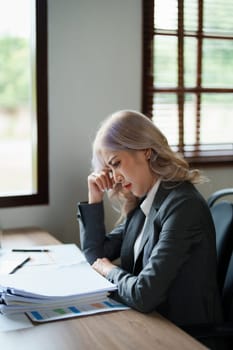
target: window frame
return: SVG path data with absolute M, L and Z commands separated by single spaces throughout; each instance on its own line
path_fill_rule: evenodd
M 36 0 L 35 36 L 36 40 L 35 46 L 36 68 L 36 110 L 37 132 L 37 193 L 28 195 L 6 196 L 0 196 L 0 208 L 11 207 L 33 205 L 48 204 L 49 200 L 48 168 L 48 70 L 47 66 L 48 62 L 47 57 L 47 0 Z
M 184 126 L 183 122 L 184 118 L 182 107 L 185 93 L 190 92 L 194 92 L 197 97 L 201 94 L 205 92 L 209 93 L 214 92 L 233 93 L 233 87 L 229 89 L 211 89 L 197 86 L 193 88 L 184 87 L 181 75 L 179 73 L 179 80 L 175 88 L 158 88 L 154 87 L 153 64 L 153 47 L 154 39 L 156 36 L 154 32 L 154 0 L 142 0 L 142 19 L 143 53 L 142 76 L 142 112 L 150 118 L 152 119 L 153 115 L 153 97 L 156 92 L 176 93 L 178 98 L 177 105 L 181 104 L 179 115 L 179 135 Z M 191 164 L 205 166 L 220 166 L 218 165 L 227 166 L 232 166 L 233 162 L 233 142 L 231 150 L 221 150 L 220 148 L 210 152 L 204 150 L 184 151 L 184 145 L 180 139 L 177 150 L 183 154 L 187 161 Z M 183 29 L 178 22 L 177 38 L 180 35 L 184 37 Z M 178 7 L 183 5 L 183 0 L 178 0 Z M 182 40 L 180 40 L 178 50 L 182 50 Z M 199 30 L 202 25 L 200 17 L 199 19 Z M 203 5 L 203 0 L 199 0 L 199 6 Z M 198 37 L 202 35 L 202 32 L 198 33 Z M 198 63 L 200 70 L 200 60 Z M 182 59 L 182 55 L 180 55 L 180 60 Z M 179 62 L 178 64 L 178 71 L 179 69 Z M 200 123 L 200 120 L 196 122 Z

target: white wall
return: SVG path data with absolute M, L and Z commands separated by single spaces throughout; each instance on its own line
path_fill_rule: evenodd
M 117 110 L 127 108 L 139 110 L 141 105 L 141 0 L 48 0 L 49 40 L 49 160 L 50 204 L 46 206 L 38 206 L 0 209 L 0 222 L 4 228 L 27 226 L 39 226 L 49 231 L 64 242 L 78 242 L 78 226 L 76 222 L 76 205 L 79 200 L 86 200 L 86 178 L 89 172 L 91 155 L 91 141 L 101 120 L 111 113 Z M 232 168 L 205 170 L 205 174 L 210 176 L 210 183 L 200 189 L 206 197 L 216 189 L 233 186 L 232 175 Z M 107 214 L 107 225 L 111 225 L 113 218 L 110 210 Z

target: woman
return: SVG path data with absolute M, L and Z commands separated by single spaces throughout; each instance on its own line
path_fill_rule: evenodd
M 102 125 L 97 133 L 93 146 L 93 164 L 94 172 L 88 176 L 88 203 L 79 203 L 78 212 L 80 227 L 81 245 L 87 259 L 94 269 L 118 286 L 117 299 L 141 312 L 157 311 L 178 325 L 188 325 L 204 323 L 220 322 L 222 318 L 220 302 L 216 278 L 216 259 L 215 232 L 210 212 L 206 203 L 192 183 L 200 183 L 202 179 L 198 170 L 190 170 L 186 161 L 179 155 L 171 150 L 165 137 L 147 117 L 135 111 L 119 111 L 108 118 Z M 119 199 L 121 210 L 121 222 L 107 235 L 105 230 L 103 200 L 105 189 L 111 194 L 111 199 Z M 120 266 L 115 265 L 113 260 L 120 257 Z

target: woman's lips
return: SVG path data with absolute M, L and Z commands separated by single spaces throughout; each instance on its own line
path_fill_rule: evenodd
M 123 185 L 123 186 L 125 189 L 130 190 L 132 186 L 132 184 L 130 183 L 126 185 Z

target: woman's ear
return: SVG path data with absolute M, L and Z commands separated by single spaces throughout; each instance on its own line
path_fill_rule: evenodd
M 149 149 L 145 149 L 145 154 L 146 160 L 149 160 L 151 156 L 151 148 L 147 148 Z

